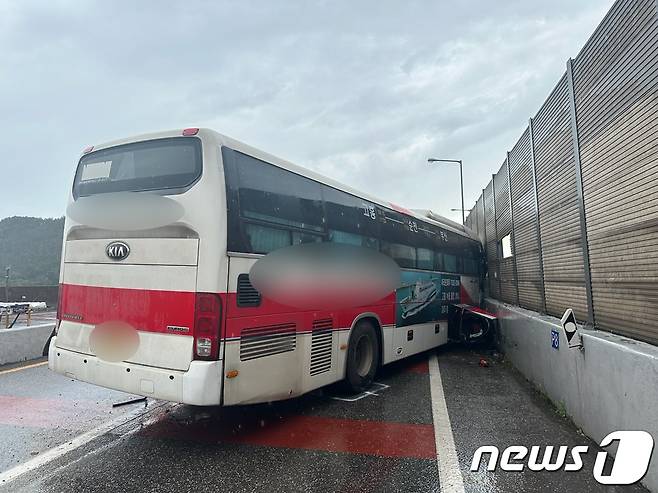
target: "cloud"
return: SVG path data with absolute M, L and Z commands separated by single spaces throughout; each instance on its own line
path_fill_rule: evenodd
M 63 213 L 77 155 L 86 145 L 147 131 L 196 125 L 208 126 L 369 193 L 411 207 L 431 208 L 456 220 L 460 215 L 448 210 L 459 207 L 458 170 L 448 167 L 428 167 L 427 156 L 463 158 L 467 208 L 471 205 L 542 102 L 563 72 L 567 58 L 575 55 L 610 6 L 609 0 L 576 2 L 392 2 L 196 2 L 0 3 L 0 131 L 2 146 L 1 177 L 16 186 L 5 187 L 0 205 L 0 217 L 16 214 L 56 216 Z

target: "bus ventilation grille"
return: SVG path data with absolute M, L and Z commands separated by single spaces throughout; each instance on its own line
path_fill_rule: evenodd
M 326 372 L 328 372 L 331 368 L 333 346 L 332 341 L 332 337 L 333 333 L 332 328 L 332 319 L 314 320 L 312 330 L 311 352 L 310 365 L 310 375 L 312 376 Z
M 296 350 L 296 332 L 294 323 L 288 323 L 243 329 L 241 332 L 240 347 L 240 360 L 245 361 L 287 352 Z
M 259 306 L 261 302 L 261 295 L 251 283 L 248 274 L 239 274 L 237 281 L 237 303 L 238 307 L 252 307 Z

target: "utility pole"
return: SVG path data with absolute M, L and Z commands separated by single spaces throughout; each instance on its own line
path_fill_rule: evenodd
M 5 297 L 7 304 L 9 301 L 9 287 L 10 271 L 10 267 L 8 266 L 6 267 L 5 282 Z

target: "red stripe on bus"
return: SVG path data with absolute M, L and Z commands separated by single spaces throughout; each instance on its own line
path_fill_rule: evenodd
M 190 329 L 189 333 L 173 332 L 184 335 L 192 335 L 194 322 L 195 292 L 168 291 L 86 286 L 69 284 L 62 284 L 60 304 L 62 320 L 77 322 L 94 325 L 109 321 L 123 321 L 142 331 L 169 333 L 167 326 L 186 327 Z M 315 320 L 331 319 L 333 329 L 349 328 L 355 319 L 363 313 L 374 313 L 383 325 L 395 324 L 395 293 L 373 305 L 340 310 L 334 312 L 314 310 L 299 310 L 264 299 L 258 307 L 240 308 L 236 306 L 236 293 L 220 293 L 224 307 L 229 315 L 226 322 L 226 337 L 239 337 L 242 329 L 289 323 L 294 323 L 297 332 L 311 331 Z
M 188 335 L 192 335 L 194 323 L 195 292 L 165 291 L 87 286 L 68 284 L 62 284 L 60 298 L 62 320 L 77 322 L 94 325 L 109 321 L 123 321 L 142 331 L 169 333 L 167 326 L 187 327 L 190 331 Z
M 331 319 L 333 329 L 339 329 L 350 328 L 354 320 L 360 315 L 367 313 L 375 314 L 383 325 L 395 324 L 395 297 L 394 293 L 372 305 L 358 307 L 333 311 L 313 310 L 302 310 L 279 304 L 273 301 L 263 298 L 260 305 L 255 307 L 237 307 L 236 293 L 227 293 L 226 302 L 228 317 L 226 321 L 226 337 L 231 338 L 239 337 L 243 329 L 283 324 L 294 323 L 297 331 L 311 331 L 314 321 Z

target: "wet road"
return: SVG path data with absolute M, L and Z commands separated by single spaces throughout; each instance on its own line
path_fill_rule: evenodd
M 356 399 L 330 387 L 295 400 L 267 405 L 223 409 L 201 408 L 151 401 L 113 409 L 111 404 L 134 397 L 52 375 L 44 365 L 9 370 L 0 367 L 0 435 L 3 445 L 0 454 L 0 491 L 81 491 L 358 491 L 481 492 L 496 491 L 646 491 L 639 487 L 602 487 L 591 476 L 597 445 L 582 435 L 516 372 L 495 358 L 453 347 L 418 356 L 384 368 L 370 392 Z M 522 472 L 486 471 L 484 461 L 478 472 L 469 471 L 474 451 L 482 445 L 498 445 L 501 450 L 510 445 L 588 445 L 591 451 L 583 456 L 584 468 L 577 472 L 532 472 L 526 466 Z M 489 367 L 479 366 L 481 357 L 486 357 Z
M 112 408 L 113 403 L 137 397 L 75 381 L 48 371 L 46 359 L 0 368 L 0 434 L 2 445 L 0 452 L 0 471 L 4 471 L 64 442 L 92 429 L 130 410 L 126 407 Z

